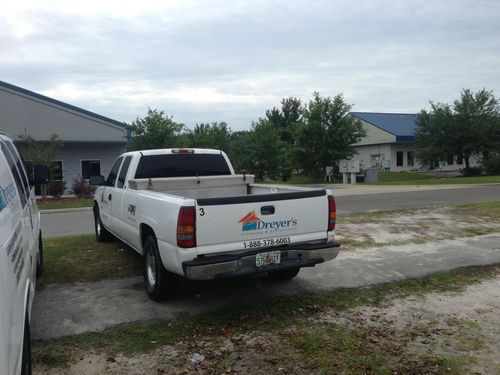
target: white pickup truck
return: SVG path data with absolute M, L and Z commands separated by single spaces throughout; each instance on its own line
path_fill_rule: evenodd
M 264 272 L 279 280 L 287 280 L 297 275 L 301 267 L 309 267 L 336 257 L 340 246 L 334 239 L 336 211 L 334 198 L 330 190 L 311 188 L 255 184 L 253 175 L 235 174 L 232 166 L 224 152 L 210 149 L 164 149 L 129 152 L 121 155 L 115 163 L 107 179 L 101 176 L 91 176 L 91 184 L 100 185 L 95 193 L 94 214 L 97 241 L 103 241 L 115 236 L 144 256 L 144 279 L 147 292 L 152 299 L 158 301 L 174 295 L 177 290 L 178 275 L 194 280 L 202 280 Z

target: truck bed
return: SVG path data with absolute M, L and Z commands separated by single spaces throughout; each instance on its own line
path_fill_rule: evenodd
M 198 204 L 208 205 L 212 202 L 217 202 L 222 203 L 221 199 L 229 202 L 235 199 L 228 199 L 238 197 L 246 202 L 249 202 L 248 196 L 259 196 L 271 194 L 284 194 L 299 193 L 300 197 L 311 196 L 316 196 L 320 191 L 323 196 L 325 191 L 319 188 L 317 189 L 283 185 L 257 184 L 254 183 L 255 177 L 251 175 L 238 174 L 238 175 L 211 176 L 189 177 L 164 178 L 146 179 L 133 179 L 129 180 L 129 188 L 136 190 L 148 190 L 186 198 L 198 199 Z M 255 197 L 256 200 L 265 197 Z M 279 198 L 274 195 L 273 200 Z

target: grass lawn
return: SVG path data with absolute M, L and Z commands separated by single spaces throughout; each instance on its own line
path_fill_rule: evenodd
M 465 177 L 461 176 L 455 177 L 436 177 L 428 173 L 418 172 L 380 172 L 378 176 L 378 185 L 429 185 L 452 184 L 472 184 L 495 183 L 500 183 L 500 176 L 479 176 Z M 280 180 L 269 180 L 257 181 L 258 183 L 281 184 L 303 185 L 314 184 L 319 184 L 342 183 L 342 178 L 333 180 L 335 181 L 328 182 L 323 179 L 314 178 L 303 175 L 294 175 L 288 181 L 284 182 Z
M 426 173 L 412 172 L 381 172 L 378 176 L 379 178 L 378 185 L 429 185 L 452 184 L 471 184 L 494 183 L 500 183 L 500 176 L 482 176 L 462 177 L 464 176 L 438 178 Z
M 92 282 L 107 279 L 113 279 L 133 276 L 142 274 L 142 258 L 133 250 L 118 241 L 103 243 L 96 242 L 94 235 L 71 236 L 50 238 L 44 239 L 44 274 L 41 280 L 41 285 L 80 282 Z
M 88 207 L 93 207 L 93 198 L 88 199 L 78 198 L 62 198 L 58 200 L 54 198 L 48 198 L 44 200 L 42 199 L 37 200 L 37 205 L 40 210 L 57 209 L 79 208 Z

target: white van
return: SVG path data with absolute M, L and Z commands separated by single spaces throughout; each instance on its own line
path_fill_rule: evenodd
M 43 252 L 40 225 L 40 215 L 36 205 L 34 189 L 30 183 L 21 157 L 10 137 L 0 132 L 0 374 L 5 375 L 31 374 L 31 340 L 30 333 L 31 311 L 35 290 L 37 274 L 41 275 L 43 264 Z

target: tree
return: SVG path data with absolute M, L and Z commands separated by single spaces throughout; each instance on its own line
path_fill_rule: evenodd
M 190 139 L 190 146 L 198 148 L 212 148 L 222 150 L 228 154 L 230 150 L 231 136 L 231 130 L 225 122 L 212 122 L 211 124 L 205 123 L 197 124 L 192 132 L 189 132 L 188 138 Z
M 297 130 L 302 122 L 302 103 L 300 99 L 291 97 L 289 98 L 283 98 L 281 102 L 281 109 L 275 108 L 266 111 L 266 120 L 270 126 L 276 130 L 281 141 L 280 145 L 281 151 L 280 165 L 278 167 L 280 177 L 283 181 L 287 181 L 291 176 L 296 163 L 294 156 L 295 141 L 295 137 Z
M 338 165 L 339 160 L 352 157 L 355 153 L 353 145 L 361 140 L 366 134 L 361 122 L 348 114 L 353 106 L 345 102 L 342 93 L 332 97 L 321 97 L 319 93 L 315 92 L 312 99 L 305 107 L 303 111 L 303 121 L 298 128 L 296 138 L 296 151 L 297 159 L 306 174 L 318 177 L 324 176 L 326 167 Z
M 33 166 L 42 165 L 49 167 L 52 172 L 55 167 L 55 161 L 62 146 L 62 144 L 57 134 L 52 134 L 50 140 L 47 142 L 37 141 L 29 135 L 20 134 L 19 137 L 22 142 L 19 147 L 20 152 L 25 160 L 30 162 Z
M 129 150 L 140 150 L 182 146 L 179 142 L 183 141 L 180 137 L 185 126 L 172 120 L 173 116 L 167 116 L 164 111 L 154 110 L 148 108 L 148 114 L 143 118 L 138 118 L 126 127 L 131 131 L 131 140 L 129 146 Z
M 267 119 L 260 119 L 257 123 L 252 124 L 252 128 L 248 140 L 248 156 L 250 161 L 249 170 L 256 175 L 259 180 L 267 177 L 274 179 L 280 174 L 280 168 L 284 155 L 283 151 L 285 147 L 283 142 L 280 138 L 279 132 Z
M 498 152 L 500 145 L 500 132 L 498 122 L 500 111 L 500 104 L 491 91 L 483 89 L 475 93 L 468 89 L 462 89 L 460 100 L 455 100 L 452 106 L 448 104 L 430 102 L 432 109 L 428 112 L 422 109 L 417 118 L 416 136 L 417 142 L 417 156 L 422 160 L 423 164 L 432 167 L 448 160 L 450 155 L 459 158 L 463 158 L 465 165 L 465 174 L 470 174 L 470 161 L 473 156 L 487 159 L 491 152 Z

